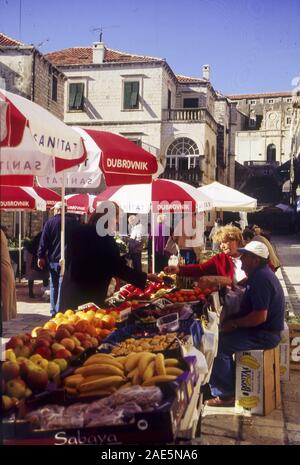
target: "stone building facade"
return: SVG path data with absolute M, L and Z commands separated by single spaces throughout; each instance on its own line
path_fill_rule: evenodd
M 215 103 L 218 97 L 209 80 L 209 65 L 204 65 L 202 78 L 193 78 L 174 74 L 167 61 L 154 57 L 132 55 L 106 48 L 101 41 L 90 47 L 70 48 L 47 54 L 47 58 L 66 75 L 65 92 L 65 107 L 64 120 L 68 124 L 105 130 L 120 134 L 137 143 L 156 155 L 165 166 L 163 177 L 181 180 L 197 186 L 211 182 L 217 178 L 217 140 L 218 128 L 215 116 Z M 224 166 L 223 171 L 229 168 Z
M 66 79 L 63 73 L 56 68 L 44 55 L 31 45 L 27 45 L 0 33 L 0 88 L 16 93 L 26 98 L 35 102 L 52 113 L 59 118 L 63 120 L 64 112 L 64 83 Z M 24 213 L 24 211 L 21 216 L 22 230 L 22 236 L 29 235 L 33 235 L 41 229 L 45 215 L 41 212 Z M 1 211 L 1 224 L 7 225 L 10 237 L 16 236 L 19 229 L 19 214 L 12 212 L 5 212 Z

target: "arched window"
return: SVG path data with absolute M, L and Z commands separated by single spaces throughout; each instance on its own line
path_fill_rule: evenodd
M 276 146 L 273 144 L 269 144 L 267 147 L 267 162 L 275 162 L 276 160 Z
M 188 138 L 184 137 L 175 140 L 171 143 L 167 151 L 166 158 L 167 168 L 174 168 L 179 171 L 198 167 L 199 169 L 200 164 L 199 149 L 196 143 L 192 140 Z

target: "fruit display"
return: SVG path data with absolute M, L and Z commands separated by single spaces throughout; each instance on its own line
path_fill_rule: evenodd
M 115 329 L 116 319 L 112 312 L 108 313 L 103 309 L 93 310 L 87 307 L 85 311 L 78 311 L 68 310 L 64 313 L 57 313 L 56 316 L 41 326 L 34 328 L 31 333 L 24 333 L 11 337 L 6 346 L 5 361 L 2 365 L 3 378 L 2 395 L 2 408 L 6 411 L 17 404 L 19 400 L 25 399 L 33 393 L 41 392 L 45 390 L 49 382 L 55 381 L 59 385 L 61 372 L 69 366 L 70 361 L 77 357 L 87 349 L 96 347 Z
M 99 353 L 93 355 L 86 360 L 82 367 L 76 369 L 74 373 L 64 379 L 64 385 L 68 394 L 80 397 L 105 397 L 117 391 L 134 385 L 151 386 L 160 383 L 173 381 L 184 372 L 178 367 L 179 363 L 177 359 L 165 359 L 162 353 L 155 354 L 148 351 L 131 353 L 126 356 L 115 357 L 111 354 Z
M 129 300 L 133 299 L 148 300 L 160 297 L 164 295 L 165 293 L 169 292 L 172 286 L 164 284 L 163 282 L 150 282 L 143 291 L 142 290 L 130 284 L 128 284 L 121 288 L 118 294 L 118 296 L 124 299 Z
M 117 346 L 112 349 L 112 354 L 116 356 L 126 356 L 132 352 L 138 352 L 151 351 L 155 352 L 162 351 L 167 349 L 172 349 L 177 347 L 177 333 L 173 332 L 174 333 L 161 334 L 156 334 L 152 336 L 142 337 L 143 333 L 137 334 L 137 338 L 130 337 L 120 342 Z
M 195 302 L 201 300 L 205 300 L 205 298 L 213 291 L 209 288 L 203 289 L 196 287 L 192 289 L 180 289 L 174 292 L 169 293 L 168 295 L 168 299 L 172 302 Z

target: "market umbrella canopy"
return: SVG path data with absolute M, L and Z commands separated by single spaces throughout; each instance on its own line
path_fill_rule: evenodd
M 49 209 L 53 207 L 54 207 L 55 203 L 56 203 L 61 200 L 61 196 L 54 191 L 50 189 L 37 186 L 36 185 L 33 189 L 42 199 L 46 201 L 46 208 Z
M 215 181 L 210 184 L 201 187 L 197 189 L 201 193 L 206 195 L 211 201 L 215 209 L 221 211 L 234 211 L 238 212 L 245 211 L 252 211 L 256 210 L 257 206 L 257 200 L 238 191 L 232 188 Z
M 4 186 L 0 186 L 0 209 L 13 211 L 30 210 L 39 210 L 46 211 L 46 200 L 39 196 L 33 188 L 23 187 Z
M 94 212 L 93 203 L 96 196 L 94 195 L 87 194 L 83 193 L 85 194 L 74 194 L 66 195 L 65 198 L 67 205 L 68 212 L 71 212 L 79 214 L 86 214 Z
M 156 157 L 131 141 L 120 135 L 109 132 L 73 127 L 74 130 L 78 132 L 84 141 L 87 152 L 87 159 L 84 164 L 79 165 L 76 169 L 70 169 L 65 174 L 65 183 L 66 187 L 92 188 L 99 187 L 103 174 L 107 186 L 150 183 L 155 174 L 159 175 L 158 169 L 158 165 Z M 61 185 L 62 177 L 55 174 L 53 170 L 47 173 L 47 176 L 38 178 L 39 184 L 48 187 L 57 187 Z
M 109 200 L 115 202 L 121 207 L 124 212 L 139 213 L 148 213 L 152 207 L 152 212 L 181 212 L 202 211 L 211 209 L 212 203 L 207 197 L 192 186 L 183 182 L 173 180 L 157 179 L 150 184 L 122 186 L 116 187 L 110 187 L 96 197 L 93 206 L 96 209 L 98 203 Z
M 76 165 L 84 161 L 86 157 L 86 150 L 80 134 L 43 108 L 31 101 L 8 91 L 0 90 L 0 127 L 1 175 L 46 175 L 50 169 L 58 172 Z

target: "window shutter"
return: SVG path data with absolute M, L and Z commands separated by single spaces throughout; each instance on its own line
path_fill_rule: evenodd
M 69 87 L 69 110 L 70 110 L 74 109 L 76 94 L 76 84 L 70 84 Z
M 83 98 L 84 84 L 80 83 L 79 84 L 75 84 L 76 88 L 76 95 L 74 104 L 76 109 L 78 110 L 83 109 Z
M 132 89 L 130 105 L 131 108 L 138 108 L 138 104 L 139 88 L 139 82 L 132 82 Z
M 124 89 L 124 109 L 129 109 L 131 108 L 130 104 L 131 100 L 131 83 L 129 82 L 125 82 Z

